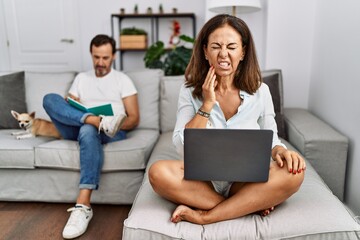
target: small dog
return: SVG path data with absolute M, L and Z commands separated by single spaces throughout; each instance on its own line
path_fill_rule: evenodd
M 30 113 L 25 113 L 19 114 L 18 112 L 11 110 L 12 115 L 19 123 L 20 128 L 24 129 L 26 131 L 21 131 L 10 133 L 13 135 L 19 140 L 38 136 L 43 136 L 52 137 L 60 139 L 61 137 L 60 133 L 58 131 L 52 122 L 43 119 L 37 118 L 35 118 L 35 112 Z

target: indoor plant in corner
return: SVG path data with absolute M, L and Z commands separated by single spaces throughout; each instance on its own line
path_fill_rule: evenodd
M 181 35 L 179 43 L 169 50 L 165 49 L 163 41 L 159 41 L 150 46 L 146 52 L 144 57 L 145 67 L 150 68 L 154 68 L 163 69 L 165 76 L 170 76 L 183 75 L 191 57 L 192 52 L 192 48 L 189 48 L 184 45 L 188 43 L 194 44 L 194 39 L 185 35 Z

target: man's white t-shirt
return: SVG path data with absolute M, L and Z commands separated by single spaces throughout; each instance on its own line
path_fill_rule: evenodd
M 125 110 L 122 99 L 129 96 L 133 95 L 137 93 L 137 91 L 131 79 L 125 74 L 121 72 L 112 69 L 106 76 L 102 77 L 97 77 L 94 70 L 89 71 L 87 72 L 79 73 L 76 77 L 71 87 L 70 88 L 69 93 L 74 96 L 80 98 L 81 103 L 88 107 L 92 107 L 96 106 L 110 103 L 113 109 L 114 115 L 125 114 Z

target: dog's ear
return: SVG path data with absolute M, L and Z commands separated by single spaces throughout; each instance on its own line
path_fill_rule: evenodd
M 19 113 L 13 110 L 11 110 L 11 112 L 12 116 L 16 119 L 18 119 Z
M 30 112 L 30 116 L 33 118 L 35 118 L 35 111 L 31 113 Z

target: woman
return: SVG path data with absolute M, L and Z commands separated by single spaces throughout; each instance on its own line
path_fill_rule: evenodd
M 149 171 L 149 178 L 154 190 L 163 197 L 180 205 L 172 213 L 171 220 L 176 223 L 183 220 L 199 224 L 207 224 L 240 217 L 251 213 L 258 212 L 265 216 L 277 205 L 283 202 L 298 190 L 304 178 L 305 162 L 298 153 L 286 149 L 278 138 L 273 105 L 268 87 L 262 83 L 260 71 L 251 34 L 245 22 L 233 16 L 222 14 L 214 17 L 207 22 L 199 33 L 190 62 L 185 73 L 186 81 L 180 91 L 176 126 L 173 135 L 173 141 L 179 152 L 183 151 L 183 128 L 229 128 L 270 129 L 274 132 L 271 156 L 273 160 L 270 164 L 268 182 L 262 183 L 249 183 L 214 181 L 210 182 L 184 180 L 183 161 L 161 160 L 153 164 Z

